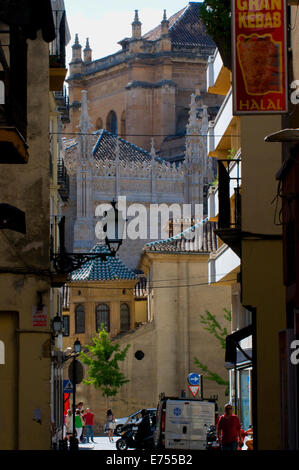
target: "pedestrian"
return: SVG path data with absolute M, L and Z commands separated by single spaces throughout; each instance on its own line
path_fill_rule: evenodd
M 75 419 L 75 423 L 76 433 L 78 441 L 80 441 L 81 436 L 83 428 L 84 422 L 83 418 L 82 418 L 80 409 L 77 409 L 76 412 Z
M 81 416 L 83 417 L 84 413 L 83 404 L 83 402 L 79 402 L 77 406 L 76 404 L 76 409 L 79 409 L 80 411 Z M 80 442 L 83 443 L 84 441 L 85 428 L 85 424 L 83 421 L 83 425 L 82 432 L 80 438 Z
M 221 446 L 221 450 L 238 450 L 238 441 L 242 442 L 241 441 L 241 428 L 239 419 L 237 415 L 233 414 L 232 405 L 227 403 L 224 408 L 224 414 L 220 418 L 217 424 L 217 440 L 220 441 Z
M 66 438 L 68 442 L 70 438 L 73 434 L 73 417 L 71 409 L 68 409 L 67 413 L 65 417 L 65 426 Z
M 91 442 L 94 442 L 93 426 L 94 424 L 94 415 L 95 414 L 91 413 L 90 408 L 86 408 L 86 410 L 83 416 L 84 417 L 85 425 L 86 436 L 87 442 L 89 442 L 89 438 L 90 436 Z
M 108 435 L 110 443 L 111 442 L 113 442 L 113 435 L 115 427 L 115 419 L 111 409 L 109 409 L 107 410 L 106 419 L 106 426 L 108 430 Z

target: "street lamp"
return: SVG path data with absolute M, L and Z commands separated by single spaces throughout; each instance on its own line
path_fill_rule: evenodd
M 54 274 L 58 275 L 67 275 L 78 269 L 84 264 L 90 260 L 99 258 L 105 261 L 108 256 L 115 256 L 122 243 L 122 239 L 117 236 L 119 232 L 123 233 L 124 221 L 119 215 L 119 211 L 117 207 L 117 203 L 114 199 L 111 203 L 113 210 L 109 211 L 107 224 L 105 224 L 105 229 L 106 233 L 105 242 L 108 248 L 108 253 L 98 252 L 100 253 L 70 253 L 66 251 L 65 244 L 65 216 L 63 216 L 58 224 L 59 230 L 59 243 L 60 247 L 58 253 L 54 253 L 52 248 L 51 251 L 51 261 L 53 262 Z M 107 212 L 102 215 L 106 216 Z M 113 232 L 111 237 L 109 234 Z
M 55 335 L 56 333 L 58 334 L 62 332 L 63 325 L 62 321 L 61 316 L 57 313 L 55 317 L 54 317 L 52 321 L 52 325 L 54 333 Z

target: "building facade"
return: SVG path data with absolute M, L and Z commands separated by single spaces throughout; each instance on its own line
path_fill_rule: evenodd
M 199 2 L 191 2 L 167 20 L 165 10 L 161 23 L 149 33 L 142 34 L 142 26 L 136 10 L 132 28 L 132 36 L 120 41 L 121 50 L 107 57 L 94 60 L 88 39 L 82 55 L 82 47 L 77 36 L 72 48 L 73 52 L 68 79 L 70 102 L 70 110 L 71 124 L 68 131 L 75 133 L 80 120 L 81 90 L 87 90 L 90 103 L 91 130 L 105 129 L 126 139 L 132 143 L 149 151 L 151 147 L 151 138 L 155 137 L 156 154 L 168 158 L 175 159 L 183 157 L 185 142 L 184 136 L 188 119 L 188 112 L 191 94 L 197 89 L 199 94 L 203 94 L 203 101 L 209 108 L 210 119 L 215 115 L 215 110 L 221 103 L 221 98 L 206 94 L 205 85 L 205 69 L 208 56 L 214 51 L 215 45 L 207 35 L 199 16 Z

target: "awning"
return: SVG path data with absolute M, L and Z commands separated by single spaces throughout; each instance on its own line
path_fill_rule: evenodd
M 253 325 L 248 326 L 238 330 L 232 334 L 226 337 L 226 346 L 225 361 L 227 365 L 227 368 L 235 367 L 238 364 L 245 362 L 251 363 L 252 359 L 252 349 L 242 349 L 239 343 L 246 338 L 252 335 L 253 331 Z
M 37 38 L 37 31 L 41 30 L 43 39 L 47 42 L 50 42 L 54 40 L 56 36 L 51 5 L 51 0 L 1 0 L 0 5 L 0 20 L 9 25 L 19 26 L 27 38 L 32 40 Z

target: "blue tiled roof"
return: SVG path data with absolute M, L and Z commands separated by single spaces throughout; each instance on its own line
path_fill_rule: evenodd
M 108 255 L 106 261 L 104 261 L 99 258 L 92 259 L 85 263 L 82 267 L 71 274 L 71 282 L 94 281 L 120 280 L 121 279 L 126 280 L 133 279 L 137 279 L 135 272 L 125 265 L 117 255 L 114 257 Z M 90 250 L 90 253 L 109 253 L 108 246 L 97 244 Z

